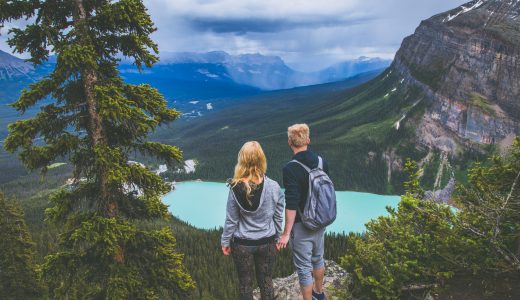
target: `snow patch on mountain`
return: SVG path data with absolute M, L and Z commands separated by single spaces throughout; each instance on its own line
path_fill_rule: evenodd
M 470 7 L 460 6 L 461 10 L 459 11 L 454 15 L 452 16 L 450 13 L 443 21 L 443 22 L 447 22 L 451 21 L 460 15 L 466 13 L 482 6 L 485 2 L 484 0 L 479 0 L 471 6 Z
M 197 72 L 199 72 L 201 74 L 207 76 L 205 77 L 214 78 L 219 78 L 220 76 L 216 74 L 214 74 L 210 72 L 206 69 L 198 69 Z

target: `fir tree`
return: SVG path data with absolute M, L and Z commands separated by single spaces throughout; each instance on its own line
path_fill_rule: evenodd
M 33 262 L 34 254 L 34 245 L 31 240 L 27 227 L 24 221 L 22 210 L 13 203 L 9 202 L 5 199 L 3 194 L 0 194 L 0 293 L 3 299 L 38 299 L 42 291 L 38 282 Z
M 475 251 L 480 251 L 481 257 L 485 257 L 477 267 L 482 273 L 520 276 L 520 137 L 516 137 L 509 153 L 505 156 L 494 155 L 484 164 L 478 163 L 469 172 L 469 184 L 465 186 L 459 186 L 457 191 L 456 202 L 461 209 L 460 216 L 460 227 L 461 235 L 472 240 L 476 244 Z
M 0 0 L 0 24 L 25 18 L 30 23 L 23 28 L 11 28 L 8 44 L 20 53 L 29 53 L 31 62 L 36 65 L 46 62 L 51 52 L 56 55 L 56 66 L 52 73 L 22 92 L 21 96 L 12 106 L 22 113 L 44 99 L 55 99 L 51 103 L 44 105 L 35 117 L 10 124 L 5 147 L 10 152 L 18 151 L 21 160 L 28 169 L 46 171 L 47 166 L 58 159 L 69 159 L 74 168 L 75 185 L 60 190 L 51 197 L 52 207 L 46 211 L 47 219 L 62 228 L 58 252 L 47 256 L 43 268 L 43 275 L 49 287 L 52 298 L 79 297 L 115 299 L 160 299 L 185 294 L 195 285 L 182 264 L 183 256 L 175 251 L 175 240 L 170 229 L 148 230 L 137 225 L 139 220 L 169 217 L 166 206 L 161 202 L 160 196 L 169 191 L 169 187 L 160 177 L 141 165 L 128 163 L 130 154 L 137 152 L 156 157 L 172 164 L 181 159 L 181 151 L 176 147 L 146 140 L 147 135 L 161 125 L 175 120 L 180 113 L 169 108 L 163 96 L 155 89 L 147 85 L 132 85 L 124 83 L 117 70 L 119 54 L 132 59 L 138 68 L 151 67 L 157 60 L 157 46 L 149 37 L 156 29 L 141 0 L 78 0 L 62 1 L 16 0 L 10 1 Z
M 495 295 L 501 299 L 518 299 L 518 284 L 520 277 L 520 139 L 516 137 L 508 155 L 500 156 L 493 156 L 484 164 L 477 163 L 469 172 L 469 183 L 465 186 L 459 185 L 453 198 L 457 204 L 457 211 L 446 205 L 422 199 L 423 191 L 419 184 L 419 171 L 416 163 L 410 160 L 405 164 L 410 176 L 406 184 L 406 194 L 402 196 L 397 210 L 388 208 L 390 214 L 371 221 L 367 224 L 367 230 L 363 237 L 350 236 L 349 250 L 342 260 L 342 264 L 351 275 L 348 288 L 342 291 L 342 296 L 364 299 L 394 299 L 413 298 L 431 291 L 436 292 L 451 288 L 459 280 L 468 282 L 467 286 L 484 294 Z

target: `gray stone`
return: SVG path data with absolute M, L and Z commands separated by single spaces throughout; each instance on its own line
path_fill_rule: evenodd
M 285 300 L 298 300 L 302 299 L 297 273 L 295 272 L 291 275 L 284 278 L 277 278 L 272 281 L 274 286 L 276 299 Z M 333 290 L 339 288 L 348 278 L 348 273 L 333 261 L 326 261 L 326 271 L 324 281 L 325 292 L 328 299 L 339 299 L 333 296 Z M 255 289 L 254 294 L 254 300 L 260 300 L 260 294 L 259 289 Z

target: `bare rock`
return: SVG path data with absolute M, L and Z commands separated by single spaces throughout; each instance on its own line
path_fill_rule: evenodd
M 274 286 L 276 299 L 285 300 L 298 300 L 302 299 L 297 273 L 295 272 L 291 275 L 284 278 L 277 278 L 272 281 Z M 339 299 L 333 296 L 333 290 L 338 288 L 348 279 L 348 273 L 333 261 L 326 261 L 326 271 L 324 281 L 325 292 L 327 296 L 327 299 Z M 260 292 L 258 288 L 254 292 L 254 300 L 260 300 Z

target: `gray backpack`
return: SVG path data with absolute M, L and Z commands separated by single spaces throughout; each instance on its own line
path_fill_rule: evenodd
M 321 157 L 319 157 L 319 162 L 318 167 L 311 170 L 311 169 L 304 164 L 296 160 L 291 160 L 301 165 L 309 174 L 309 190 L 306 204 L 303 211 L 303 213 L 299 207 L 298 209 L 303 225 L 310 230 L 317 230 L 325 227 L 333 223 L 336 218 L 337 211 L 336 208 L 336 198 L 334 186 L 330 178 L 323 170 L 323 162 Z

